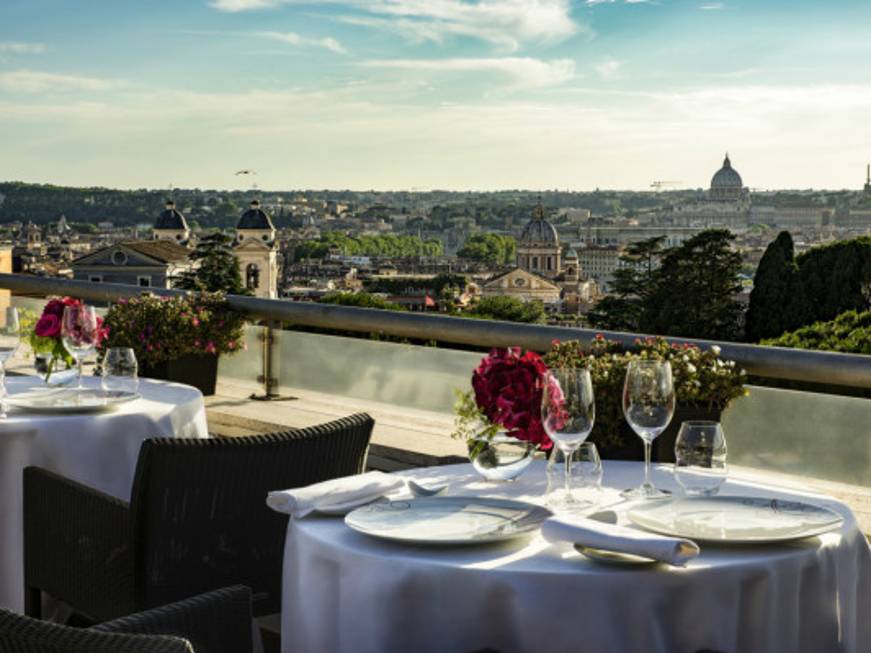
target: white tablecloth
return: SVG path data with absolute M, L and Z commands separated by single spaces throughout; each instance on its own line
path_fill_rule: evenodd
M 129 500 L 140 443 L 148 437 L 208 437 L 203 397 L 198 390 L 189 386 L 141 379 L 140 386 L 141 399 L 122 405 L 115 411 L 97 414 L 58 415 L 41 415 L 10 412 L 8 418 L 0 421 L 0 550 L 0 606 L 21 612 L 23 608 L 23 551 L 22 470 L 30 465 L 40 466 L 122 499 Z M 11 391 L 41 385 L 41 380 L 34 377 L 9 377 L 8 382 Z M 99 379 L 87 376 L 84 380 L 87 387 L 99 387 Z
M 426 548 L 383 542 L 349 530 L 341 519 L 316 517 L 289 522 L 284 559 L 282 632 L 282 652 L 344 651 L 365 652 L 469 652 L 488 647 L 500 651 L 613 653 L 692 652 L 707 648 L 730 653 L 871 651 L 871 557 L 868 545 L 848 507 L 832 499 L 777 491 L 772 488 L 729 480 L 720 494 L 791 497 L 829 506 L 846 517 L 840 530 L 802 541 L 779 545 L 720 548 L 703 545 L 701 555 L 685 568 L 608 566 L 586 560 L 569 545 L 550 545 L 538 535 L 518 543 L 462 548 Z M 538 461 L 516 482 L 499 486 L 480 482 L 468 464 L 411 471 L 411 475 L 431 484 L 450 482 L 450 493 L 513 497 L 541 503 L 545 485 L 544 464 Z M 605 486 L 621 489 L 638 485 L 643 475 L 640 463 L 605 462 Z M 653 480 L 661 487 L 675 488 L 669 468 L 656 469 Z M 615 488 L 605 492 L 605 504 L 620 501 Z

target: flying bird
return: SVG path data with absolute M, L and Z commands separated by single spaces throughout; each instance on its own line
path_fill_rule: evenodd
M 235 173 L 236 176 L 241 175 L 257 175 L 256 171 L 250 170 L 240 170 Z

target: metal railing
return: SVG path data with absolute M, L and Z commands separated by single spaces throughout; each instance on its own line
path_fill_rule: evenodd
M 540 352 L 547 351 L 555 340 L 589 342 L 599 333 L 630 347 L 647 335 L 506 322 L 309 303 L 231 295 L 228 299 L 230 306 L 253 320 L 263 320 L 271 324 L 282 322 L 293 325 L 363 333 L 375 332 L 398 337 L 484 347 L 519 346 Z M 666 338 L 671 342 L 692 343 L 704 348 L 719 345 L 724 358 L 733 360 L 750 374 L 768 378 L 871 389 L 871 356 L 784 348 L 684 338 Z M 140 295 L 144 289 L 139 286 L 95 283 L 13 274 L 0 274 L 0 287 L 22 295 L 69 295 L 92 301 L 108 302 Z M 185 295 L 185 291 L 153 288 L 148 291 L 161 295 Z M 270 371 L 265 369 L 266 395 L 272 394 Z M 265 352 L 265 360 L 269 361 L 270 353 Z

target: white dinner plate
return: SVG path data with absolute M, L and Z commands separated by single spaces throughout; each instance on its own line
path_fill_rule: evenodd
M 6 399 L 9 406 L 20 411 L 56 414 L 87 413 L 100 412 L 110 410 L 121 404 L 136 400 L 141 396 L 137 393 L 118 391 L 108 391 L 100 389 L 76 388 L 39 388 L 11 394 Z
M 825 507 L 789 500 L 731 496 L 673 499 L 643 503 L 629 510 L 627 516 L 632 523 L 653 532 L 711 543 L 772 543 L 793 540 L 818 535 L 836 528 L 842 524 L 843 518 L 837 513 Z
M 377 538 L 408 543 L 431 545 L 466 545 L 505 541 L 537 531 L 552 512 L 540 506 L 512 500 L 463 496 L 451 497 L 434 496 L 404 500 L 381 501 L 358 508 L 345 516 L 345 523 L 354 530 Z

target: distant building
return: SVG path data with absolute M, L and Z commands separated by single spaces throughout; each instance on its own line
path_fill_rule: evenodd
M 249 209 L 242 214 L 237 224 L 234 252 L 238 260 L 243 283 L 256 297 L 267 298 L 276 298 L 278 294 L 279 267 L 278 262 L 278 246 L 276 240 L 276 231 L 269 215 L 261 207 L 259 201 L 255 199 L 251 203 Z
M 485 282 L 481 288 L 483 297 L 498 296 L 509 296 L 525 301 L 540 300 L 546 306 L 552 309 L 558 309 L 561 303 L 562 291 L 558 285 L 538 274 L 519 268 L 514 268 Z
M 190 241 L 191 232 L 184 216 L 180 211 L 176 209 L 175 204 L 172 200 L 168 200 L 165 206 L 165 210 L 158 215 L 155 221 L 152 233 L 154 240 L 164 240 L 171 241 L 184 246 L 188 245 Z
M 603 292 L 607 292 L 610 288 L 614 278 L 614 273 L 621 265 L 620 257 L 623 251 L 622 246 L 612 245 L 606 246 L 593 246 L 581 249 L 579 258 L 580 264 L 590 277 L 596 281 Z
M 751 207 L 749 190 L 743 186 L 743 181 L 739 173 L 732 166 L 728 154 L 726 154 L 722 167 L 713 175 L 707 198 L 703 200 L 676 207 L 671 215 L 673 222 L 677 225 L 691 226 L 695 225 L 706 226 L 719 226 L 734 229 L 742 229 L 748 227 Z
M 871 164 L 868 164 L 866 168 L 866 182 L 864 186 L 864 196 L 869 199 L 871 199 Z
M 174 242 L 159 240 L 124 242 L 103 248 L 74 260 L 71 265 L 74 279 L 92 282 L 138 285 L 142 287 L 170 288 L 172 279 L 191 267 L 188 249 Z

